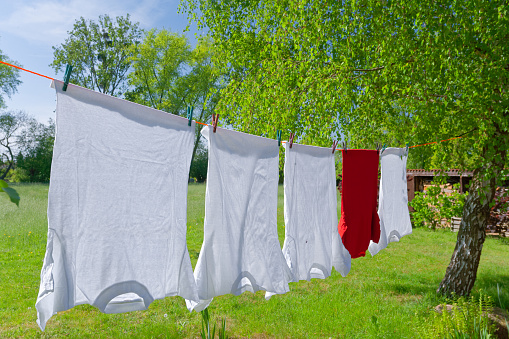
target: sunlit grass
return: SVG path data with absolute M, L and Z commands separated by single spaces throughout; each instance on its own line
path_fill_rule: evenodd
M 415 338 L 415 329 L 424 317 L 429 317 L 431 308 L 444 301 L 436 296 L 435 291 L 444 274 L 454 248 L 456 234 L 445 231 L 433 232 L 416 228 L 413 234 L 405 237 L 398 243 L 391 244 L 377 256 L 354 259 L 350 274 L 344 279 L 336 272 L 326 280 L 292 283 L 290 292 L 284 295 L 277 295 L 266 301 L 263 293 L 245 293 L 238 297 L 228 295 L 215 298 L 210 307 L 211 320 L 218 324 L 225 317 L 228 335 L 236 337 L 281 337 L 408 338 Z M 199 337 L 202 317 L 195 312 L 189 313 L 182 298 L 174 297 L 154 302 L 147 311 L 107 315 L 88 305 L 81 305 L 52 317 L 44 333 L 39 330 L 36 324 L 35 302 L 39 285 L 39 277 L 46 246 L 47 223 L 46 214 L 48 185 L 15 185 L 22 198 L 19 209 L 0 194 L 0 338 L 19 337 L 98 337 L 105 338 L 128 337 Z M 485 243 L 474 294 L 483 289 L 498 305 L 497 282 L 502 290 L 501 303 L 509 306 L 509 241 L 489 238 Z M 188 246 L 193 266 L 197 261 L 203 237 L 205 185 L 192 183 L 189 187 L 188 206 Z M 280 185 L 278 208 L 278 231 L 281 245 L 284 239 L 283 190 Z

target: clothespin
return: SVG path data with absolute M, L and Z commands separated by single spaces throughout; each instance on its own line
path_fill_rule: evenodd
M 347 141 L 346 140 L 342 143 L 343 149 L 345 152 L 346 155 L 347 151 Z
M 278 143 L 278 147 L 282 146 L 281 145 L 282 132 L 281 130 L 277 130 L 277 137 Z
M 66 91 L 69 83 L 70 77 L 72 70 L 72 65 L 67 65 L 66 67 L 66 71 L 64 77 L 64 84 L 62 90 L 65 91 Z
M 216 130 L 219 117 L 219 114 L 213 114 L 212 116 L 212 120 L 213 132 L 216 133 Z
M 289 142 L 289 147 L 292 148 L 294 138 L 295 134 L 294 133 L 290 133 Z
M 338 143 L 338 141 L 333 141 L 332 152 L 332 154 L 334 154 Z
M 376 151 L 380 151 L 381 147 L 382 147 L 381 143 L 376 143 Z
M 408 154 L 409 146 L 408 142 L 407 144 L 406 142 L 406 154 Z
M 191 126 L 191 124 L 193 113 L 194 108 L 193 106 L 189 107 L 188 105 L 187 110 L 188 127 L 189 126 Z
M 382 154 L 386 148 L 386 144 L 383 145 L 380 155 L 381 154 Z

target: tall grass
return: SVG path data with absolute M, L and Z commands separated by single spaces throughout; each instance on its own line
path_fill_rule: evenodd
M 220 324 L 224 318 L 226 331 L 229 337 L 269 337 L 292 338 L 316 337 L 373 338 L 414 338 L 422 324 L 433 317 L 433 307 L 445 301 L 434 293 L 443 276 L 454 248 L 457 233 L 414 229 L 414 234 L 405 237 L 398 243 L 392 243 L 378 255 L 353 260 L 350 274 L 345 279 L 335 272 L 325 280 L 304 281 L 290 284 L 291 291 L 284 295 L 276 295 L 266 302 L 263 293 L 245 293 L 237 297 L 228 295 L 215 298 L 208 310 L 210 324 Z M 181 297 L 172 297 L 156 301 L 145 311 L 116 314 L 103 314 L 90 305 L 81 305 L 52 317 L 43 334 L 35 324 L 36 314 L 34 306 L 39 286 L 39 277 L 46 246 L 47 223 L 46 214 L 48 185 L 16 185 L 15 189 L 21 194 L 21 200 L 19 209 L 0 194 L 0 338 L 21 337 L 25 338 L 76 337 L 105 338 L 128 337 L 200 337 L 203 316 L 195 312 L 189 314 Z M 495 305 L 509 305 L 509 243 L 505 239 L 489 239 L 485 243 L 473 295 L 478 298 L 481 289 L 494 300 Z M 203 237 L 205 185 L 193 184 L 189 186 L 187 241 L 192 263 L 196 264 Z M 283 204 L 283 191 L 281 185 L 278 204 L 278 232 L 281 245 L 284 239 Z M 500 300 L 497 295 L 497 283 L 500 287 Z

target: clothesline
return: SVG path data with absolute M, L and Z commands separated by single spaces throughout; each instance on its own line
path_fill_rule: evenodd
M 0 63 L 4 64 L 8 66 L 13 67 L 27 72 L 46 78 L 51 80 L 55 80 L 54 79 L 45 75 L 40 74 L 23 68 L 16 65 L 11 64 L 0 60 Z
M 45 75 L 26 69 L 0 60 L 0 63 L 8 66 L 12 67 L 31 73 L 51 80 L 55 80 L 55 79 Z M 439 141 L 436 141 L 418 145 L 410 146 L 409 147 L 409 148 L 413 148 L 423 146 L 444 142 L 456 139 L 462 138 L 462 136 L 458 136 L 460 137 L 456 137 Z M 208 124 L 200 122 L 195 120 L 196 123 L 202 125 L 207 126 Z M 340 149 L 335 149 L 338 150 L 342 150 Z
M 368 250 L 373 256 L 412 231 L 407 201 L 406 177 L 407 149 L 390 147 L 380 156 L 372 150 L 352 150 L 343 156 L 342 168 L 341 217 L 338 225 L 338 213 L 335 158 L 329 149 L 297 144 L 285 149 L 284 169 L 285 237 L 282 249 L 278 236 L 277 217 L 280 154 L 274 140 L 226 129 L 214 134 L 218 115 L 213 118 L 213 127 L 202 128 L 201 134 L 207 141 L 209 152 L 202 244 L 196 265 L 192 267 L 187 244 L 187 217 L 188 177 L 196 125 L 187 128 L 189 120 L 77 86 L 65 92 L 63 83 L 55 81 L 57 118 L 56 127 L 61 133 L 55 141 L 48 205 L 48 238 L 36 305 L 38 326 L 44 330 L 48 320 L 57 313 L 82 304 L 92 305 L 104 313 L 120 313 L 145 310 L 155 300 L 177 295 L 185 299 L 188 310 L 199 312 L 208 307 L 212 299 L 224 295 L 239 295 L 245 292 L 265 291 L 265 299 L 291 292 L 290 283 L 314 279 L 327 279 L 334 269 L 345 278 L 350 272 L 352 259 L 364 256 Z M 377 204 L 379 163 L 380 167 L 380 194 Z M 136 185 L 122 185 L 134 178 Z M 75 145 L 85 139 L 77 153 Z M 92 184 L 94 189 L 81 189 Z

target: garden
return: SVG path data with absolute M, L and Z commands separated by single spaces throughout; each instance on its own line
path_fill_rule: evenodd
M 211 330 L 216 326 L 216 336 L 223 320 L 227 337 L 265 338 L 269 337 L 292 338 L 317 337 L 322 338 L 424 338 L 447 337 L 460 333 L 477 338 L 487 338 L 496 332 L 495 324 L 485 316 L 485 311 L 494 307 L 505 309 L 509 308 L 509 238 L 488 237 L 485 242 L 474 288 L 469 298 L 449 299 L 436 293 L 455 246 L 457 234 L 445 228 L 430 229 L 424 226 L 419 226 L 397 243 L 392 243 L 375 257 L 368 256 L 353 260 L 350 274 L 344 278 L 336 271 L 327 279 L 291 283 L 288 294 L 274 296 L 267 302 L 262 291 L 254 294 L 248 292 L 238 296 L 226 295 L 214 299 L 209 309 Z M 82 305 L 56 315 L 48 322 L 45 332 L 41 332 L 36 323 L 35 303 L 39 287 L 40 273 L 46 248 L 47 222 L 46 216 L 48 184 L 12 184 L 22 198 L 18 208 L 10 202 L 5 194 L 0 195 L 0 320 L 0 338 L 106 337 L 150 337 L 167 338 L 200 337 L 202 330 L 202 314 L 187 311 L 184 298 L 171 297 L 155 301 L 148 310 L 119 314 L 104 314 L 92 306 Z M 205 184 L 190 184 L 188 196 L 187 242 L 193 266 L 196 264 L 203 238 Z M 278 204 L 278 233 L 281 246 L 284 239 L 283 189 L 280 185 Z M 461 311 L 437 313 L 434 308 L 441 304 L 457 305 Z

